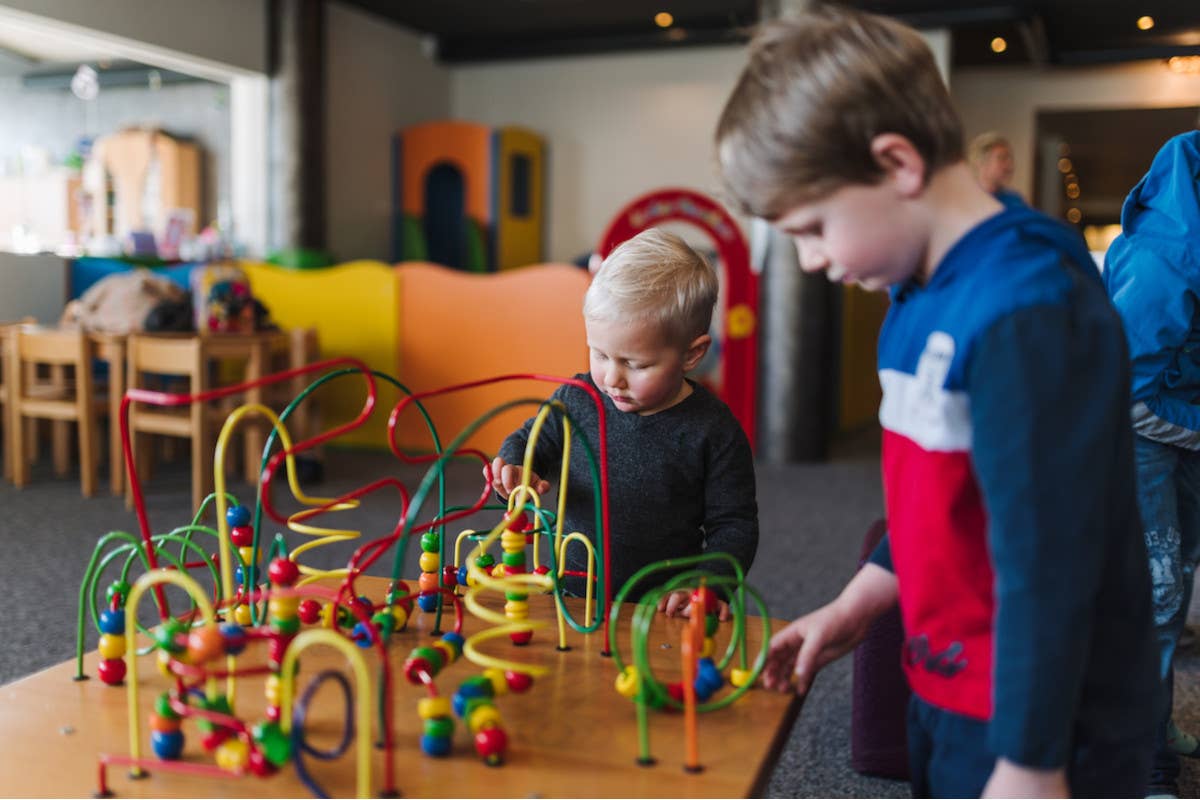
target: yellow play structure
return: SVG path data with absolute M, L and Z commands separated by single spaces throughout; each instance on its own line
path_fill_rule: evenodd
M 420 391 L 507 373 L 537 372 L 565 377 L 587 369 L 587 350 L 581 308 L 589 277 L 585 270 L 564 264 L 544 264 L 491 273 L 468 273 L 429 263 L 405 262 L 394 266 L 375 261 L 359 261 L 317 270 L 294 270 L 269 264 L 243 261 L 254 295 L 269 308 L 273 319 L 283 328 L 316 327 L 323 357 L 352 356 Z M 545 397 L 545 385 L 531 382 L 526 393 L 521 385 L 509 383 L 428 399 L 427 406 L 438 430 L 461 430 L 481 414 L 516 396 Z M 338 382 L 319 389 L 315 397 L 327 426 L 354 417 L 362 407 L 363 397 Z M 379 410 L 369 423 L 338 442 L 374 447 L 386 447 L 386 413 L 399 399 L 394 388 L 379 384 Z M 494 454 L 505 437 L 531 413 L 520 407 L 489 421 L 466 444 Z M 432 450 L 428 433 L 416 413 L 400 419 L 398 442 L 407 449 Z

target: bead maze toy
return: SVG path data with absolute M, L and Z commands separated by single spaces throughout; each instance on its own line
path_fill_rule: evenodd
M 628 673 L 614 647 L 618 606 L 613 606 L 608 551 L 608 501 L 604 417 L 601 413 L 598 452 L 581 436 L 596 497 L 596 539 L 563 529 L 564 492 L 555 511 L 545 508 L 530 482 L 537 435 L 553 414 L 563 427 L 565 479 L 575 424 L 560 402 L 538 398 L 511 401 L 481 416 L 444 447 L 422 401 L 426 398 L 504 381 L 531 380 L 576 385 L 600 405 L 599 393 L 586 382 L 538 375 L 510 375 L 419 393 L 353 359 L 335 359 L 263 377 L 260 381 L 191 395 L 130 389 L 122 405 L 121 432 L 140 536 L 115 530 L 99 539 L 80 586 L 75 678 L 82 679 L 87 618 L 99 635 L 98 678 L 127 692 L 129 753 L 99 755 L 98 795 L 109 795 L 107 768 L 124 765 L 137 778 L 158 770 L 206 778 L 267 777 L 294 765 L 297 778 L 318 797 L 326 792 L 306 760 L 333 761 L 354 750 L 357 796 L 397 796 L 395 711 L 401 700 L 391 656 L 415 614 L 429 615 L 436 639 L 413 646 L 399 669 L 406 682 L 425 693 L 415 703 L 421 729 L 419 748 L 431 758 L 452 755 L 456 716 L 469 731 L 475 751 L 485 764 L 498 767 L 507 759 L 510 737 L 501 713 L 502 695 L 526 693 L 549 667 L 498 655 L 493 641 L 506 638 L 519 649 L 548 623 L 529 618 L 530 598 L 551 594 L 558 626 L 557 651 L 569 650 L 567 629 L 598 634 L 639 704 L 639 723 L 647 760 L 646 705 L 675 703 L 691 715 L 733 703 L 757 676 L 763 656 L 747 674 L 744 613 L 746 592 L 766 612 L 735 564 L 736 580 L 686 572 L 647 597 L 691 586 L 695 621 L 716 588 L 732 597 L 735 636 L 719 665 L 692 657 L 703 647 L 697 622 L 685 641 L 685 687 L 678 701 L 654 679 L 637 649 L 654 617 L 654 600 L 644 601 L 634 619 L 634 673 Z M 322 373 L 279 414 L 262 405 L 245 405 L 230 413 L 216 440 L 214 490 L 184 526 L 154 535 L 129 444 L 128 409 L 133 402 L 172 407 L 218 400 L 256 385 L 280 382 L 313 373 Z M 415 492 L 393 477 L 382 477 L 336 497 L 309 497 L 300 486 L 295 456 L 361 424 L 373 411 L 379 381 L 389 382 L 404 395 L 388 415 L 389 448 L 402 462 L 428 466 Z M 523 404 L 538 408 L 523 462 L 521 483 L 504 504 L 490 504 L 490 462 L 483 453 L 462 446 L 475 430 L 496 415 Z M 395 529 L 356 548 L 343 569 L 319 569 L 303 556 L 327 543 L 359 539 L 360 531 L 317 525 L 322 517 L 350 509 L 376 492 L 398 499 Z M 310 394 L 323 385 L 348 378 L 362 380 L 367 398 L 355 419 L 294 443 L 285 423 Z M 253 504 L 242 504 L 225 488 L 225 450 L 237 427 L 256 415 L 270 423 Z M 346 709 L 335 747 L 318 749 L 306 728 L 316 693 L 330 683 Z M 478 458 L 486 478 L 480 496 L 469 506 L 446 507 L 444 469 L 450 458 Z M 584 620 L 574 619 L 561 591 L 568 545 L 588 550 Z M 425 418 L 433 453 L 408 454 L 396 442 L 396 423 L 411 405 Z M 151 755 L 144 753 L 141 657 L 154 653 L 164 684 L 146 718 Z M 321 670 L 300 689 L 299 655 L 315 648 L 342 654 L 346 668 Z M 386 594 L 377 603 L 358 590 L 356 581 L 389 552 L 393 556 Z M 707 703 L 713 672 L 726 668 L 736 651 L 741 653 L 741 684 L 728 698 Z M 461 679 L 449 698 L 439 690 L 437 677 L 464 656 L 481 672 Z M 479 512 L 500 517 L 490 530 L 465 529 L 455 538 L 452 555 L 446 525 Z M 270 486 L 281 466 L 299 511 L 285 515 L 277 509 Z M 419 575 L 415 592 L 402 578 L 407 539 L 420 541 Z M 241 712 L 256 694 L 240 688 L 247 680 L 262 681 L 262 718 L 251 724 Z M 214 763 L 205 763 L 185 742 L 193 726 Z M 264 517 L 305 540 L 293 545 L 282 532 L 266 540 Z M 382 775 L 373 789 L 372 740 L 382 751 Z M 138 607 L 151 596 L 159 622 L 146 625 Z M 187 596 L 187 608 L 171 610 L 167 588 Z M 437 483 L 436 512 L 421 522 L 422 509 Z M 668 562 L 667 567 L 691 566 L 702 558 Z M 483 627 L 467 631 L 466 611 Z M 500 612 L 488 596 L 505 598 Z
M 612 607 L 609 633 L 614 662 L 619 672 L 614 685 L 618 693 L 635 702 L 639 747 L 638 764 L 652 767 L 657 761 L 651 756 L 647 718 L 649 710 L 664 708 L 684 711 L 685 771 L 701 772 L 698 746 L 697 713 L 721 709 L 736 701 L 755 683 L 765 664 L 770 635 L 770 619 L 760 595 L 745 583 L 740 563 L 726 554 L 717 553 L 657 562 L 642 568 L 627 581 Z M 681 679 L 665 685 L 652 673 L 647 651 L 648 634 L 657 616 L 657 604 L 664 595 L 681 590 L 690 591 L 688 623 L 680 638 Z M 700 569 L 688 569 L 646 592 L 634 611 L 630 634 L 633 663 L 625 664 L 616 640 L 616 616 L 627 593 L 646 578 L 662 572 L 677 572 L 682 568 L 723 561 L 734 573 L 735 577 L 712 574 Z M 755 602 L 762 624 L 761 648 L 753 664 L 748 666 L 746 601 L 747 595 Z M 730 641 L 720 660 L 714 660 L 720 591 L 728 599 L 733 622 Z M 734 691 L 719 699 L 712 698 L 726 683 L 722 673 L 737 657 L 739 666 L 731 668 L 728 679 Z

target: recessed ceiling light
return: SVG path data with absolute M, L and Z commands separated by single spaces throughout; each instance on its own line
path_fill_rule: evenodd
M 1144 15 L 1137 19 L 1136 24 L 1139 30 L 1145 31 L 1154 28 L 1155 22 L 1152 16 Z
M 1007 41 L 1002 37 L 997 36 L 991 40 L 990 46 L 992 51 L 995 53 L 1003 53 L 1007 48 Z
M 668 12 L 663 11 L 656 14 L 654 18 L 654 21 L 656 25 L 662 28 L 669 28 L 674 22 L 673 15 Z

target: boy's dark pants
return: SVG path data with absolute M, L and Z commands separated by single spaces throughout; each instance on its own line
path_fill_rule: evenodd
M 913 797 L 980 797 L 997 761 L 987 746 L 988 723 L 936 708 L 914 695 L 910 701 L 908 719 L 908 744 Z M 1068 776 L 1071 795 L 1077 797 L 1144 797 L 1154 743 L 1147 740 L 1142 742 L 1110 744 L 1104 746 L 1076 744 Z

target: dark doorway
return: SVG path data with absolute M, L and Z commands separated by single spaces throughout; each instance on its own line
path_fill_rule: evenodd
M 430 169 L 426 177 L 424 230 L 430 262 L 461 269 L 465 267 L 465 187 L 462 172 L 454 165 L 442 162 Z

